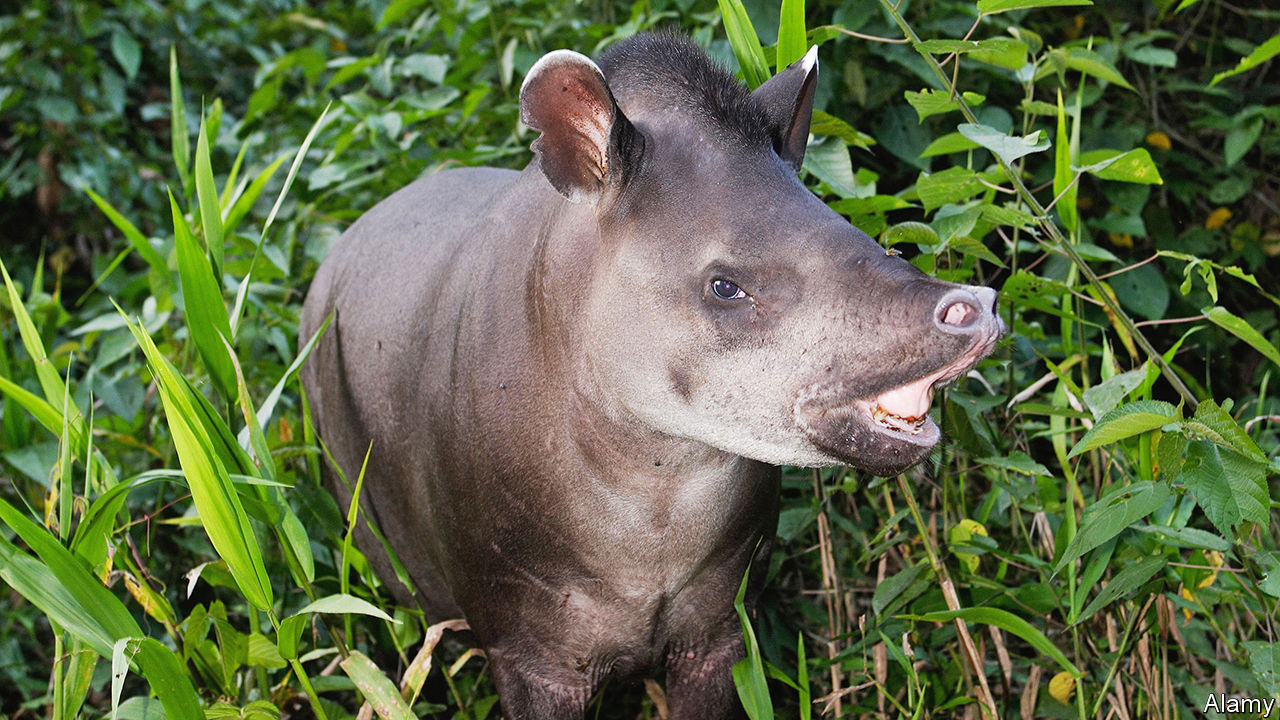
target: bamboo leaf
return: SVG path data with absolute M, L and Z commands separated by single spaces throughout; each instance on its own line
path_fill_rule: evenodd
M 134 225 L 111 206 L 108 202 L 87 186 L 81 187 L 99 209 L 126 238 L 134 249 L 160 277 L 168 278 L 168 271 L 165 261 L 147 239 Z
M 779 73 L 788 66 L 801 58 L 807 50 L 808 44 L 805 23 L 805 0 L 781 0 L 776 63 L 776 68 Z
M 208 134 L 203 120 L 198 133 L 195 163 L 195 182 L 200 218 L 208 252 L 212 260 L 212 268 L 215 278 L 220 274 L 223 267 L 224 251 L 224 240 L 223 227 L 217 189 L 212 172 Z
M 1248 344 L 1274 363 L 1280 367 L 1280 351 L 1246 321 L 1223 308 L 1218 306 L 1201 309 L 1208 319 L 1212 322 Z
M 379 608 L 364 600 L 348 594 L 334 594 L 316 600 L 294 613 L 294 615 L 300 615 L 312 613 L 347 614 L 358 614 L 371 616 L 390 622 L 398 624 L 399 622 Z
M 1168 560 L 1163 554 L 1145 558 L 1133 564 L 1128 564 L 1110 580 L 1086 607 L 1076 620 L 1075 624 L 1083 623 L 1100 610 L 1108 606 L 1116 600 L 1144 584 L 1157 572 L 1167 566 Z
M 1016 10 L 1035 8 L 1073 6 L 1085 6 L 1094 4 L 1089 0 L 978 0 L 977 9 L 982 14 L 987 15 Z
M 273 603 L 271 587 L 258 543 L 225 467 L 214 452 L 211 442 L 199 420 L 188 389 L 161 355 L 144 328 L 131 322 L 130 328 L 147 357 L 149 369 L 156 379 L 173 441 L 202 525 L 215 549 L 224 561 L 246 599 L 260 610 L 269 610 Z
M 1065 671 L 1078 679 L 1084 674 L 1037 628 L 1021 618 L 1007 611 L 989 607 L 972 607 L 956 610 L 940 611 L 917 615 L 899 616 L 909 619 L 927 622 L 947 622 L 959 618 L 966 621 L 994 626 L 1018 636 L 1042 653 L 1052 659 Z
M 415 720 L 415 716 L 395 686 L 379 668 L 366 656 L 358 651 L 353 651 L 340 665 L 378 715 L 385 720 Z
M 764 83 L 770 75 L 758 36 L 743 5 L 741 0 L 717 0 L 726 34 L 743 73 L 744 80 L 752 90 Z
M 191 235 L 188 226 L 171 192 L 169 196 L 174 225 L 180 278 L 189 334 L 209 370 L 211 377 L 224 397 L 234 399 L 236 386 L 233 365 L 221 338 L 232 338 L 227 311 L 209 259 Z
M 187 128 L 186 108 L 183 98 L 180 78 L 176 55 L 176 48 L 171 46 L 169 61 L 171 101 L 171 131 L 173 160 L 183 186 L 187 188 L 189 180 L 189 165 L 190 143 Z
M 1055 573 L 1066 565 L 1093 549 L 1107 542 L 1134 523 L 1143 518 L 1164 504 L 1169 495 L 1169 488 L 1164 482 L 1139 481 L 1114 492 L 1091 505 L 1084 515 L 1079 529 L 1055 565 Z
M 1221 81 L 1252 69 L 1264 63 L 1280 54 L 1280 33 L 1264 42 L 1239 61 L 1236 67 L 1230 70 L 1218 73 L 1213 77 L 1208 87 L 1213 87 Z

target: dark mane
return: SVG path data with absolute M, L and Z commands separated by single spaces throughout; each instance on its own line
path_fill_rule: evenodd
M 771 129 L 768 116 L 747 88 L 684 35 L 669 32 L 637 34 L 609 48 L 599 59 L 599 64 L 617 100 L 625 109 L 630 99 L 642 97 L 655 102 L 655 107 L 696 117 L 728 135 L 749 145 L 771 143 Z

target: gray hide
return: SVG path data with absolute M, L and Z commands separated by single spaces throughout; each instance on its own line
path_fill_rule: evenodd
M 672 720 L 715 720 L 740 713 L 729 667 L 744 653 L 732 599 L 750 560 L 765 568 L 778 513 L 779 466 L 852 465 L 880 475 L 896 474 L 925 458 L 940 436 L 927 414 L 934 387 L 953 381 L 989 352 L 1003 330 L 990 289 L 944 283 L 895 258 L 816 199 L 796 178 L 807 139 L 817 65 L 815 52 L 750 93 L 681 37 L 644 34 L 613 47 L 597 64 L 569 50 L 549 53 L 530 70 L 521 92 L 521 119 L 538 132 L 537 157 L 525 170 L 455 169 L 425 177 L 384 200 L 350 227 L 318 271 L 305 305 L 301 336 L 308 338 L 331 312 L 335 320 L 302 373 L 320 436 L 352 481 L 371 445 L 362 501 L 411 575 L 430 620 L 465 616 L 486 652 L 507 717 L 580 720 L 588 700 L 608 676 L 664 675 Z M 364 531 L 360 544 L 388 584 L 400 588 L 379 543 Z M 350 492 L 330 474 L 329 485 L 344 504 Z

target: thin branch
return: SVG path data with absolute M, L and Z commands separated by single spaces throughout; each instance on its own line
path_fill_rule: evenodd
M 1007 161 L 997 155 L 997 160 L 1026 204 L 1030 207 L 1040 226 L 1062 252 L 1070 258 L 1088 284 L 1098 289 L 1104 303 L 1118 322 L 1131 336 L 1137 345 L 1158 365 L 1166 379 L 1186 401 L 1195 404 L 1199 402 L 1195 395 L 1136 326 L 1114 297 L 1100 288 L 1100 282 L 1092 268 L 1063 234 L 1060 228 L 1049 217 L 1039 201 L 1030 191 Z M 956 89 L 945 72 L 930 54 L 919 53 L 952 94 L 967 122 L 978 123 L 977 117 L 962 96 L 956 93 Z M 921 40 L 893 3 L 888 0 L 881 0 L 882 4 L 889 12 L 907 39 L 915 45 Z

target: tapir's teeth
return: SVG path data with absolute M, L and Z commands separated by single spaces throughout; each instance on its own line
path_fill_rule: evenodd
M 872 418 L 881 426 L 893 430 L 918 434 L 922 431 L 926 419 L 924 415 L 909 417 L 897 415 L 886 410 L 878 403 L 871 411 Z

